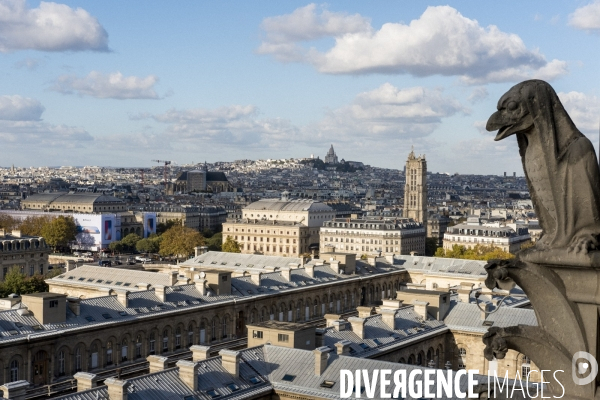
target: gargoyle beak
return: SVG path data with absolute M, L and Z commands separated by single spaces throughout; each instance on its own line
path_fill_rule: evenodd
M 510 129 L 514 125 L 507 122 L 505 116 L 500 110 L 491 115 L 487 122 L 486 127 L 486 131 L 492 131 L 499 130 L 494 140 L 497 141 L 501 140 L 509 136 L 514 133 Z

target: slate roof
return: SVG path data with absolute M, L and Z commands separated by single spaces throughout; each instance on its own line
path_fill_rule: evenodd
M 444 323 L 451 329 L 473 332 L 485 333 L 490 326 L 501 327 L 520 325 L 538 326 L 534 310 L 510 307 L 499 307 L 495 312 L 488 314 L 486 320 L 489 325 L 483 325 L 484 322 L 481 317 L 481 311 L 475 303 L 452 302 L 450 310 L 444 319 Z
M 333 209 L 327 205 L 323 203 L 308 199 L 280 200 L 282 199 L 262 199 L 252 203 L 245 207 L 243 211 L 250 211 L 254 210 L 263 211 L 333 211 Z
M 484 278 L 487 274 L 485 270 L 486 261 L 470 260 L 418 256 L 396 255 L 393 258 L 393 265 L 402 266 L 408 271 L 421 271 L 424 273 L 428 273 L 446 275 L 467 275 L 474 278 L 480 276 Z

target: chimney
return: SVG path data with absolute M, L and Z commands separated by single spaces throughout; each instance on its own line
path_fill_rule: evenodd
M 397 300 L 390 299 L 386 300 L 382 300 L 382 304 L 380 307 L 381 310 L 396 310 L 402 307 L 403 304 L 403 300 Z
M 12 230 L 12 234 L 10 234 L 14 237 L 22 238 L 20 237 L 22 237 L 21 232 L 20 230 Z
M 153 373 L 165 370 L 167 367 L 168 359 L 169 358 L 156 355 L 151 355 L 147 357 L 147 361 L 149 362 L 149 373 Z
M 352 331 L 359 337 L 364 340 L 364 327 L 366 320 L 363 318 L 355 317 L 351 317 L 347 319 L 349 323 L 350 323 L 352 327 Z
M 429 302 L 423 301 L 413 300 L 414 311 L 424 320 L 428 320 L 427 308 L 429 304 Z
M 291 268 L 284 268 L 280 271 L 282 276 L 286 281 L 290 282 L 291 280 Z
M 373 315 L 374 311 L 374 307 L 360 306 L 358 308 L 357 306 L 358 316 L 360 318 L 365 318 L 370 316 Z
M 335 272 L 339 274 L 344 272 L 343 268 L 340 272 L 340 262 L 337 260 L 333 260 L 331 261 L 330 262 L 330 268 Z
M 97 382 L 98 378 L 96 374 L 89 373 L 85 372 L 78 372 L 73 376 L 77 382 L 77 392 L 79 392 L 97 387 Z
M 5 231 L 4 229 L 0 229 L 0 237 L 5 237 L 6 235 L 5 236 Z
M 207 359 L 210 357 L 211 347 L 207 346 L 194 345 L 189 348 L 192 352 L 192 361 L 195 362 L 202 361 Z
M 67 298 L 68 304 L 67 302 L 69 309 L 77 316 L 81 315 L 80 314 L 80 299 L 78 298 L 68 297 L 70 298 Z
M 224 349 L 219 352 L 221 359 L 222 367 L 234 377 L 239 377 L 239 362 L 241 355 L 240 351 L 235 351 Z
M 195 288 L 199 291 L 202 296 L 205 296 L 207 293 L 207 289 L 206 284 L 207 280 L 203 278 L 202 277 L 201 279 L 199 275 L 196 275 L 194 281 Z
M 325 314 L 324 317 L 326 320 L 326 327 L 330 327 L 333 326 L 333 322 L 337 320 L 341 319 L 341 315 L 333 314 Z
M 161 302 L 166 302 L 165 287 L 164 285 L 155 285 L 155 294 Z
M 128 301 L 129 301 L 128 297 L 130 292 L 126 290 L 122 290 L 118 289 L 116 290 L 117 294 L 117 300 L 126 308 L 130 307 L 129 306 Z
M 483 307 L 483 310 L 480 309 L 480 314 L 482 322 L 483 321 L 485 321 L 487 316 L 492 310 L 492 304 L 486 303 L 482 303 Z
M 343 340 L 336 343 L 335 344 L 336 350 L 336 354 L 341 355 L 349 355 L 350 353 L 350 346 L 352 342 L 348 340 Z
M 168 286 L 173 286 L 177 284 L 178 280 L 178 276 L 179 272 L 177 271 L 172 271 L 169 273 L 170 277 L 170 285 Z
M 251 271 L 251 279 L 254 284 L 258 286 L 261 286 L 261 282 L 262 272 L 258 271 Z
M 149 289 L 151 285 L 147 283 L 138 283 L 137 285 L 136 283 L 136 288 L 140 291 L 142 291 L 149 290 Z
M 181 360 L 176 363 L 176 365 L 179 369 L 179 377 L 186 385 L 192 391 L 198 391 L 198 371 L 200 364 L 185 360 Z
M 305 266 L 304 266 L 306 274 L 312 278 L 314 278 L 314 269 L 315 265 L 313 264 L 305 264 Z
M 395 320 L 396 310 L 384 309 L 382 310 L 381 311 L 382 319 L 383 323 L 387 325 L 389 327 L 394 330 L 395 328 Z
M 122 380 L 115 378 L 108 378 L 103 382 L 107 386 L 108 396 L 109 400 L 127 400 L 128 394 L 128 389 L 130 385 L 127 381 Z
M 316 348 L 313 352 L 315 356 L 315 367 L 314 371 L 316 376 L 320 376 L 324 372 L 327 367 L 328 354 L 331 350 L 328 346 L 324 346 L 322 347 Z
M 19 380 L 19 381 L 7 383 L 3 384 L 0 388 L 3 394 L 3 399 L 18 400 L 25 400 L 26 396 L 26 391 L 29 386 L 29 382 L 25 380 Z
M 475 284 L 466 282 L 461 282 L 460 284 L 460 288 L 457 290 L 459 301 L 466 303 L 470 303 L 470 294 Z

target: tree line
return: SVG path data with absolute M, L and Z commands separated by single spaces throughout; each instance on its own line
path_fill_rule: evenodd
M 44 292 L 48 292 L 49 286 L 45 283 L 45 279 L 49 279 L 61 273 L 61 270 L 51 271 L 45 275 L 37 274 L 33 276 L 27 276 L 24 274 L 19 266 L 15 266 L 10 268 L 4 279 L 4 281 L 0 282 L 0 298 L 4 298 L 13 293 L 21 295 L 26 294 Z
M 50 215 L 38 216 L 30 216 L 23 220 L 16 219 L 9 215 L 4 214 L 0 214 L 0 229 L 4 229 L 7 234 L 14 230 L 20 230 L 21 234 L 27 236 L 40 236 L 44 238 L 47 244 L 56 250 L 65 249 L 70 245 L 68 244 L 75 240 L 78 232 L 76 222 L 72 216 L 54 216 Z

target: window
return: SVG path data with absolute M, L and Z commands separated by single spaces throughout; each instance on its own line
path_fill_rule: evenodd
M 240 387 L 234 383 L 232 382 L 225 385 L 233 392 L 240 390 Z
M 263 331 L 253 331 L 253 338 L 257 338 L 262 339 L 263 337 Z
M 163 351 L 168 351 L 168 332 L 169 331 L 165 330 L 163 332 Z
M 149 341 L 149 353 L 152 355 L 156 354 L 155 353 L 155 336 L 153 332 L 150 336 Z
M 112 346 L 112 342 L 110 341 L 108 341 L 106 347 L 106 364 L 108 365 L 112 365 L 113 363 L 113 354 L 112 356 L 113 351 Z
M 336 383 L 335 381 L 325 380 L 320 385 L 320 387 L 328 388 L 332 388 L 335 384 Z
M 278 334 L 278 342 L 289 342 L 289 335 L 287 334 Z
M 466 349 L 462 348 L 459 348 L 458 359 L 458 368 L 461 369 L 466 369 L 466 356 L 467 354 Z
M 59 376 L 64 376 L 65 374 L 65 356 L 64 351 L 60 351 L 59 353 L 58 362 L 58 370 Z
M 296 377 L 295 375 L 287 374 L 285 374 L 282 379 L 283 381 L 292 382 Z
M 126 339 L 123 339 L 123 341 L 121 345 L 121 360 L 123 361 L 127 361 L 128 357 L 128 344 Z
M 78 347 L 75 352 L 75 367 L 76 371 L 81 371 L 81 365 L 82 367 L 81 360 L 81 349 Z
M 528 376 L 531 371 L 530 359 L 526 356 L 523 356 L 522 360 L 523 362 L 521 368 L 521 377 L 524 378 L 528 377 Z
M 178 328 L 176 329 L 175 342 L 176 349 L 180 349 L 181 347 L 181 330 L 182 329 Z
M 13 382 L 18 381 L 19 379 L 19 363 L 17 360 L 13 360 L 10 365 L 10 381 Z

